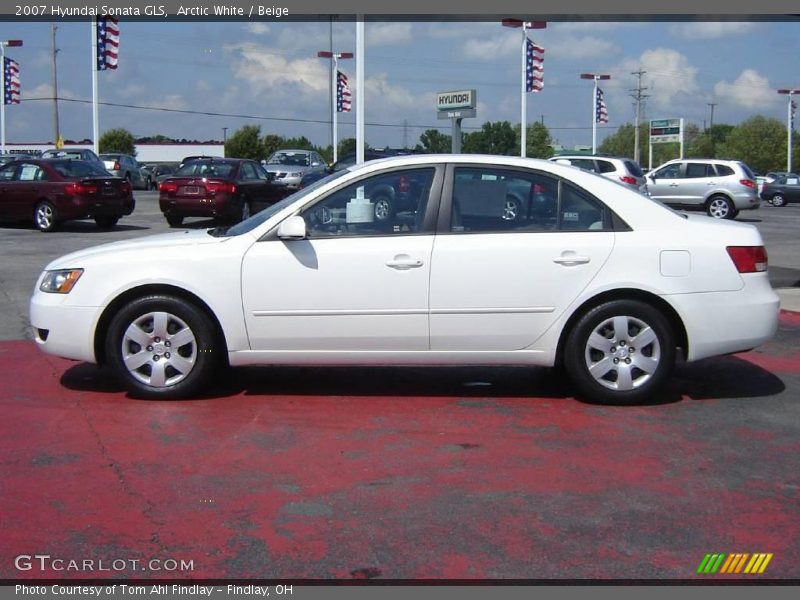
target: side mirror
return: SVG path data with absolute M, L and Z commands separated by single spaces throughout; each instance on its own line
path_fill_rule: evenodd
M 307 234 L 306 228 L 306 224 L 303 217 L 295 215 L 284 220 L 278 227 L 277 236 L 283 240 L 298 240 L 305 239 Z
M 312 162 L 311 165 L 312 167 L 316 167 L 320 166 L 321 163 L 317 162 Z

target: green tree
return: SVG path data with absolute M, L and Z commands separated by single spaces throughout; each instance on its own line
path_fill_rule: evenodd
M 225 157 L 244 158 L 256 160 L 261 160 L 264 156 L 264 145 L 260 137 L 260 126 L 252 125 L 246 125 L 235 131 L 227 140 L 225 144 Z
M 341 157 L 347 154 L 356 152 L 356 138 L 346 138 L 339 141 L 337 148 L 337 157 Z
M 536 122 L 527 127 L 526 136 L 526 148 L 528 157 L 545 159 L 553 156 L 552 138 L 546 126 L 540 122 Z M 521 127 L 517 126 L 515 129 L 517 149 L 519 148 Z
M 289 138 L 284 139 L 282 148 L 289 149 L 299 149 L 314 150 L 315 148 L 311 141 L 304 136 Z
M 134 137 L 128 130 L 121 128 L 114 128 L 106 131 L 99 139 L 99 149 L 100 153 L 113 153 L 128 154 L 132 156 L 136 156 L 135 141 Z
M 717 155 L 721 157 L 729 158 L 743 161 L 756 171 L 763 173 L 778 169 L 785 169 L 787 152 L 787 129 L 779 120 L 762 116 L 755 116 L 746 120 L 734 128 L 726 138 L 724 142 L 719 145 Z
M 480 131 L 465 134 L 462 148 L 464 153 L 475 153 L 499 155 L 517 155 L 519 151 L 519 136 L 509 121 L 500 121 L 496 122 L 487 122 L 483 124 Z
M 416 144 L 416 149 L 422 151 L 429 153 L 450 153 L 452 148 L 452 137 L 444 134 L 435 129 L 428 129 L 420 135 L 420 143 Z
M 276 151 L 284 147 L 285 140 L 282 136 L 274 134 L 268 134 L 263 137 L 264 158 L 267 158 Z

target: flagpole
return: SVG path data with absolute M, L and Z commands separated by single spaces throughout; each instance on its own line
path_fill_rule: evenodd
M 333 146 L 333 162 L 335 163 L 338 158 L 337 145 L 338 147 L 338 108 L 337 104 L 338 90 L 338 55 L 333 52 L 333 63 L 332 78 L 331 82 L 332 96 L 331 95 L 333 120 L 332 124 Z
M 527 39 L 526 30 L 526 22 L 523 21 L 521 26 L 522 36 L 521 59 L 521 135 L 520 156 L 524 158 L 527 153 L 527 128 L 526 124 L 527 110 L 526 70 Z
M 5 43 L 0 41 L 0 63 L 2 63 L 2 79 L 0 101 L 0 150 L 4 155 L 6 151 L 5 122 L 5 102 L 6 88 L 5 90 L 6 76 L 5 49 Z
M 598 78 L 596 75 L 593 77 L 594 83 L 594 92 L 592 100 L 592 155 L 596 154 L 596 133 L 597 117 L 596 113 L 597 101 Z
M 365 19 L 365 15 L 361 14 L 358 18 L 356 25 L 356 95 L 356 164 L 360 164 L 364 163 L 365 127 Z
M 92 99 L 93 121 L 93 148 L 95 153 L 99 155 L 99 103 L 98 80 L 98 73 L 97 64 L 98 60 L 97 37 L 97 23 L 96 18 L 90 21 L 92 46 Z

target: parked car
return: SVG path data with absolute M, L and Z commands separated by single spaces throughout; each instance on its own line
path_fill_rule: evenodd
M 331 174 L 356 165 L 356 153 L 347 153 L 326 169 L 309 171 L 303 174 L 300 185 L 301 189 Z M 365 150 L 364 157 L 364 162 L 395 156 L 400 156 L 418 153 L 412 150 L 402 149 L 382 148 L 384 149 L 369 149 Z
M 178 166 L 174 164 L 169 164 L 163 163 L 161 164 L 151 165 L 150 171 L 151 181 L 151 189 L 156 190 L 159 188 L 160 184 L 173 175 L 177 171 Z
M 272 184 L 269 176 L 256 161 L 241 159 L 199 159 L 189 161 L 160 184 L 159 206 L 170 226 L 179 227 L 185 217 L 209 217 L 235 222 L 244 219 L 286 196 L 285 188 Z
M 572 165 L 585 170 L 599 174 L 623 184 L 643 193 L 647 192 L 646 180 L 640 165 L 632 159 L 597 155 L 557 155 L 548 160 Z
M 113 175 L 120 177 L 129 181 L 134 189 L 150 190 L 151 184 L 151 176 L 147 170 L 143 169 L 133 156 L 125 154 L 101 154 L 100 157 L 104 164 L 107 171 Z
M 762 187 L 761 198 L 778 207 L 782 207 L 791 202 L 800 202 L 800 177 L 795 174 L 788 174 L 777 178 L 770 182 L 765 182 Z
M 49 232 L 57 229 L 62 222 L 68 220 L 93 218 L 100 228 L 112 228 L 122 216 L 131 215 L 135 206 L 131 186 L 127 181 L 111 176 L 98 163 L 66 159 L 24 159 L 0 167 L 0 219 L 8 221 L 31 221 L 40 231 Z
M 187 163 L 194 160 L 207 159 L 219 159 L 223 158 L 219 156 L 197 155 L 191 155 L 183 158 L 178 165 L 178 169 L 182 167 Z
M 673 207 L 694 210 L 703 210 L 713 218 L 732 219 L 742 210 L 755 210 L 761 206 L 755 176 L 746 164 L 740 161 L 712 159 L 677 159 L 665 163 L 647 175 L 649 196 Z
M 99 163 L 104 166 L 104 163 L 95 152 L 90 149 L 80 148 L 62 148 L 60 149 L 50 149 L 43 151 L 40 157 L 44 159 L 55 158 L 60 158 L 76 160 L 81 160 Z
M 657 400 L 678 355 L 689 361 L 751 349 L 772 338 L 778 325 L 779 300 L 768 282 L 766 250 L 756 227 L 678 213 L 604 178 L 553 162 L 504 156 L 428 155 L 377 160 L 333 174 L 233 226 L 171 233 L 78 251 L 50 262 L 39 277 L 30 303 L 30 320 L 37 345 L 48 354 L 109 366 L 135 395 L 156 398 L 185 397 L 207 390 L 223 365 L 473 365 L 564 366 L 578 394 L 593 401 L 626 404 Z M 376 221 L 369 191 L 387 183 L 397 188 L 400 176 L 420 182 L 412 209 L 384 222 Z M 538 195 L 539 206 L 513 222 L 503 218 L 510 185 Z
M 302 178 L 307 172 L 318 172 L 324 174 L 328 165 L 317 152 L 309 150 L 284 149 L 274 152 L 264 163 L 264 169 L 273 175 L 275 184 L 283 185 L 292 190 L 299 189 Z

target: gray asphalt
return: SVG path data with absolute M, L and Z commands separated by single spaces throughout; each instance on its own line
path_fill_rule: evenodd
M 3 224 L 0 228 L 0 253 L 2 260 L 0 271 L 0 292 L 4 309 L 0 313 L 0 340 L 30 339 L 28 319 L 28 303 L 36 278 L 48 262 L 64 254 L 99 244 L 170 231 L 158 208 L 157 192 L 135 192 L 137 205 L 133 215 L 122 219 L 115 229 L 108 231 L 99 230 L 92 221 L 78 221 L 65 223 L 58 231 L 46 234 L 37 231 L 31 226 Z M 777 208 L 764 204 L 760 210 L 741 214 L 738 220 L 750 223 L 759 228 L 766 242 L 770 263 L 770 278 L 774 288 L 800 287 L 800 205 Z M 209 227 L 215 224 L 207 219 L 186 219 L 186 227 Z

